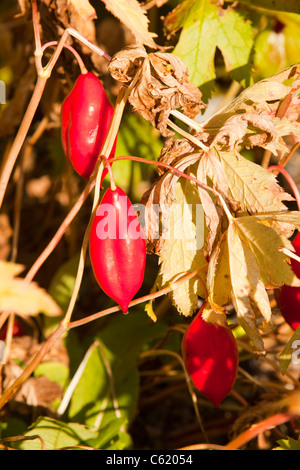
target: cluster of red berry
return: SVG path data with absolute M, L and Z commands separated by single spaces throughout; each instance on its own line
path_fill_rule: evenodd
M 97 228 L 103 219 L 103 211 L 97 211 L 92 222 L 89 242 L 90 256 L 95 276 L 101 288 L 120 305 L 123 312 L 127 312 L 129 303 L 140 288 L 143 281 L 146 256 L 146 245 L 145 236 L 132 237 L 128 229 L 131 222 L 137 218 L 135 212 L 130 210 L 132 205 L 125 193 L 118 187 L 106 191 L 99 205 L 109 205 L 114 208 L 116 217 L 115 237 L 100 237 Z M 113 108 L 106 95 L 103 86 L 96 76 L 89 72 L 80 76 L 62 105 L 62 144 L 67 157 L 77 172 L 86 179 L 90 177 L 100 154 L 113 114 Z M 202 318 L 203 306 L 192 321 L 182 340 L 182 352 L 187 371 L 197 389 L 217 407 L 233 388 L 237 374 L 239 358 L 237 344 L 230 328 L 209 323 Z M 300 303 L 300 288 L 283 286 L 278 295 L 278 304 L 286 321 L 295 329 L 300 323 L 299 307 Z M 294 241 L 295 250 L 300 254 L 300 235 Z M 300 265 L 292 261 L 292 266 L 298 276 L 300 275 Z M 120 202 L 121 197 L 126 199 L 125 207 Z M 110 156 L 114 156 L 115 144 Z M 144 234 L 141 226 L 140 233 Z

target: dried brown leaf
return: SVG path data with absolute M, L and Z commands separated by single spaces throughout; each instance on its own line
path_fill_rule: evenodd
M 201 100 L 202 95 L 199 89 L 188 80 L 188 70 L 182 61 L 172 54 L 166 53 L 152 53 L 148 55 L 144 49 L 140 47 L 134 46 L 125 48 L 116 54 L 112 59 L 109 65 L 109 70 L 114 79 L 130 84 L 135 77 L 136 83 L 131 92 L 129 97 L 129 101 L 135 110 L 161 132 L 162 136 L 171 136 L 175 133 L 167 129 L 167 121 L 171 111 L 181 107 L 184 114 L 191 118 L 195 117 L 205 105 Z

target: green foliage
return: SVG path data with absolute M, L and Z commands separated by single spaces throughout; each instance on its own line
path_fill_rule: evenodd
M 131 422 L 136 408 L 139 391 L 138 359 L 140 351 L 154 339 L 162 337 L 165 332 L 165 326 L 163 322 L 155 324 L 149 319 L 143 311 L 137 309 L 128 316 L 118 315 L 110 319 L 106 326 L 97 333 L 93 340 L 100 345 L 94 349 L 92 353 L 72 397 L 68 411 L 68 419 L 95 426 L 100 430 L 119 417 L 126 421 L 126 427 Z
M 85 425 L 71 422 L 67 424 L 61 421 L 60 421 L 45 417 L 41 417 L 34 423 L 24 435 L 25 440 L 19 444 L 18 448 L 21 450 L 43 450 L 41 449 L 50 450 L 79 446 L 88 446 L 89 440 L 97 438 L 97 433 Z
M 235 9 L 222 10 L 215 4 L 208 0 L 184 0 L 166 19 L 167 28 L 171 31 L 182 28 L 179 39 L 173 52 L 184 61 L 189 70 L 189 78 L 197 87 L 216 78 L 214 60 L 217 47 L 222 52 L 227 72 L 231 73 L 234 78 L 248 86 L 251 67 L 251 55 L 253 44 L 253 34 L 250 22 Z
M 289 439 L 282 439 L 278 441 L 279 447 L 277 447 L 274 449 L 272 450 L 300 450 L 300 439 L 296 440 L 290 437 L 287 438 Z
M 263 8 L 271 10 L 292 12 L 300 14 L 300 6 L 298 0 L 258 0 L 240 0 L 241 3 L 248 5 L 255 8 L 256 7 Z

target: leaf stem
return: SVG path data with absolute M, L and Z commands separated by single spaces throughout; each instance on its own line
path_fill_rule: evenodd
M 185 131 L 175 124 L 169 119 L 168 118 L 167 122 L 169 126 L 170 127 L 184 137 L 189 140 L 202 149 L 202 150 L 207 151 L 210 149 L 198 139 L 196 137 Z

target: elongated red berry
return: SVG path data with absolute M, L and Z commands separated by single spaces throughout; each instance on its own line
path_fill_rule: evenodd
M 286 322 L 290 325 L 293 330 L 296 330 L 300 323 L 300 287 L 296 287 L 284 285 L 276 293 L 276 298 L 278 306 Z M 300 264 L 297 260 L 291 259 L 291 266 L 294 272 L 299 279 L 300 277 Z M 298 233 L 293 242 L 293 246 L 295 250 L 296 255 L 300 256 L 300 233 Z
M 76 81 L 74 86 L 63 102 L 61 113 L 61 138 L 63 149 L 67 158 L 69 159 L 77 173 L 87 179 L 89 178 L 94 168 L 109 128 L 114 110 L 99 79 L 93 73 L 89 72 L 80 75 Z M 110 156 L 114 156 L 116 141 Z
M 217 408 L 222 401 L 231 391 L 236 379 L 239 361 L 237 344 L 233 334 L 229 328 L 209 323 L 202 318 L 203 305 L 189 326 L 182 340 L 182 353 L 186 368 L 196 388 Z
M 105 193 L 97 210 L 91 226 L 89 245 L 90 257 L 95 276 L 100 286 L 106 294 L 112 298 L 120 305 L 123 312 L 127 312 L 129 303 L 141 287 L 143 281 L 144 275 L 146 256 L 146 241 L 144 232 L 139 223 L 139 220 L 129 199 L 122 189 L 117 187 L 116 190 L 108 189 Z

